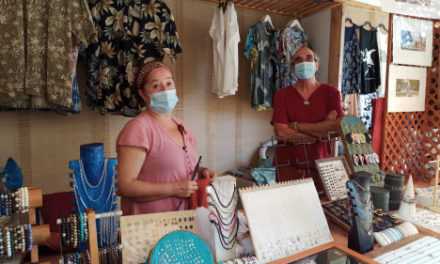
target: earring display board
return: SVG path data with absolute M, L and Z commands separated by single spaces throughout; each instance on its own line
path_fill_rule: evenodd
M 325 216 L 322 210 L 318 195 L 312 179 L 308 178 L 302 180 L 292 181 L 269 185 L 239 189 L 240 196 L 245 212 L 253 244 L 257 259 L 263 263 L 265 263 L 286 257 L 324 244 L 333 241 Z
M 410 218 L 404 217 L 396 213 L 395 216 L 401 219 L 412 223 L 420 227 L 425 228 L 440 234 L 440 214 L 424 209 L 420 208 L 416 208 L 416 216 Z
M 121 243 L 123 247 L 122 254 L 124 264 L 132 264 L 145 263 L 146 260 L 152 249 L 163 236 L 171 232 L 181 230 L 190 231 L 198 235 L 199 231 L 195 217 L 195 210 L 188 210 L 186 211 L 182 211 L 158 213 L 127 216 L 122 216 L 120 219 L 121 239 Z
M 373 182 L 369 185 L 381 185 L 383 180 L 380 173 L 379 162 L 379 157 L 374 151 L 371 144 L 372 140 L 370 135 L 361 119 L 353 115 L 346 115 L 341 120 L 339 128 L 346 155 L 347 161 L 352 172 L 363 171 L 369 172 L 373 174 L 372 178 Z
M 347 198 L 347 192 L 346 183 L 349 179 L 350 169 L 344 156 L 340 156 L 338 157 L 330 158 L 315 160 L 316 166 L 323 183 L 328 199 L 332 201 Z
M 440 263 L 440 256 L 439 252 L 440 248 L 440 240 L 436 238 L 429 236 L 425 236 L 402 247 L 390 252 L 384 254 L 374 259 L 376 261 L 380 263 L 394 263 L 398 264 L 421 263 Z

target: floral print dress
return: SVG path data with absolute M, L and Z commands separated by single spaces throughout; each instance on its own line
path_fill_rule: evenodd
M 163 1 L 157 0 L 130 1 L 126 0 L 89 0 L 89 5 L 96 28 L 98 32 L 97 37 L 88 48 L 88 82 L 87 95 L 88 103 L 91 107 L 99 110 L 103 113 L 119 114 L 131 116 L 138 114 L 138 102 L 131 90 L 138 68 L 147 62 L 158 59 L 162 60 L 165 54 L 169 55 L 174 62 L 177 54 L 182 52 L 174 19 L 168 7 Z

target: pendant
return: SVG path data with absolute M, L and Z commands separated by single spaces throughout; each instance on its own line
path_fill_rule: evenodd
M 309 105 L 309 100 L 304 100 L 304 105 Z

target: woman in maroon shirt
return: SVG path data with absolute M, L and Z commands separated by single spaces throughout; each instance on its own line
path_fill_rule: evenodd
M 276 93 L 274 99 L 274 108 L 272 122 L 275 133 L 281 141 L 285 140 L 287 145 L 277 147 L 275 164 L 279 166 L 278 173 L 278 180 L 282 181 L 312 176 L 318 191 L 323 190 L 321 181 L 316 171 L 314 160 L 323 158 L 330 157 L 331 153 L 330 142 L 322 142 L 328 138 L 328 132 L 332 131 L 337 132 L 337 119 L 343 116 L 340 93 L 336 87 L 321 83 L 316 80 L 315 74 L 319 67 L 319 63 L 314 53 L 311 49 L 304 47 L 297 50 L 294 55 L 293 64 L 294 72 L 298 79 L 294 85 L 283 88 Z

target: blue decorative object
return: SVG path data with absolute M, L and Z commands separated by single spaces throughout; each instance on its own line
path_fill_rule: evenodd
M 109 212 L 115 210 L 117 206 L 115 203 L 117 199 L 115 194 L 116 190 L 115 183 L 116 183 L 115 176 L 116 173 L 114 168 L 117 164 L 117 160 L 109 158 L 109 159 L 104 158 L 104 150 L 102 142 L 82 145 L 80 147 L 80 160 L 70 161 L 69 166 L 74 172 L 69 175 L 73 180 L 71 183 L 77 203 L 78 212 L 84 212 L 85 208 L 92 208 L 97 213 Z
M 7 161 L 6 165 L 3 171 L 1 173 L 0 171 L 0 176 L 2 179 L 3 184 L 5 185 L 7 189 L 14 190 L 18 189 L 22 187 L 23 179 L 21 169 L 15 161 L 15 160 L 10 157 Z
M 149 259 L 147 259 L 146 264 L 169 263 L 183 263 L 181 264 L 205 263 L 209 264 L 214 263 L 212 255 L 207 245 L 200 237 L 193 233 L 186 231 L 176 231 L 168 234 L 161 238 L 155 247 L 150 253 Z

